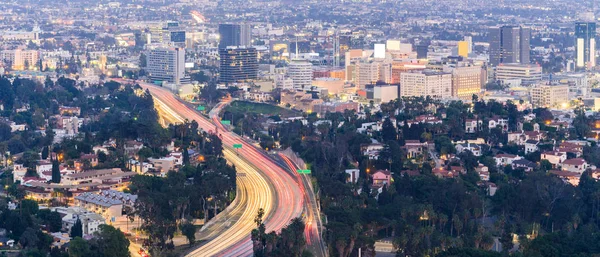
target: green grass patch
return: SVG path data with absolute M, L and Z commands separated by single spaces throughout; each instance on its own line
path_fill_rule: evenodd
M 301 116 L 301 113 L 293 110 L 287 109 L 277 106 L 263 103 L 259 103 L 240 101 L 235 101 L 230 104 L 225 110 L 230 112 L 237 113 L 252 113 L 261 114 L 267 116 L 272 116 L 279 115 L 283 117 L 288 117 Z

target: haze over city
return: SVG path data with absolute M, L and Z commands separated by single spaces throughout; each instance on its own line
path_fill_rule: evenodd
M 600 14 L 599 1 L 535 0 L 251 0 L 0 0 L 0 256 L 30 257 L 147 257 L 152 256 L 367 257 L 553 257 L 596 256 L 600 254 L 600 71 L 596 41 Z

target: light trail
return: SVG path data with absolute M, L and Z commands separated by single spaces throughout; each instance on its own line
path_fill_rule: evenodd
M 252 256 L 252 243 L 250 237 L 250 231 L 256 226 L 253 221 L 258 209 L 254 210 L 256 206 L 265 206 L 265 216 L 264 221 L 267 231 L 279 231 L 289 224 L 290 220 L 299 216 L 303 210 L 304 197 L 298 183 L 282 168 L 278 165 L 264 152 L 237 135 L 229 131 L 220 124 L 220 120 L 214 115 L 211 120 L 204 117 L 175 98 L 171 92 L 166 89 L 146 83 L 138 83 L 141 87 L 150 91 L 154 98 L 164 111 L 170 115 L 176 115 L 190 121 L 195 120 L 203 130 L 209 132 L 218 130 L 224 146 L 230 147 L 234 144 L 242 144 L 242 148 L 236 150 L 235 156 L 231 155 L 231 150 L 225 150 L 227 160 L 234 163 L 246 172 L 247 179 L 251 181 L 248 185 L 248 203 L 258 201 L 245 211 L 239 221 L 208 243 L 186 256 Z M 114 80 L 121 83 L 132 83 L 132 81 L 116 79 Z M 252 221 L 247 220 L 250 216 Z M 252 174 L 257 174 L 255 178 Z

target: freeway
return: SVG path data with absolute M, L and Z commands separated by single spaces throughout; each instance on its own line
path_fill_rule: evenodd
M 317 201 L 312 185 L 311 176 L 307 174 L 300 174 L 296 173 L 296 177 L 304 195 L 304 201 L 306 202 L 304 211 L 306 228 L 305 229 L 305 239 L 306 237 L 308 247 L 314 255 L 319 257 L 323 256 L 327 256 L 326 248 L 322 239 L 322 230 L 323 226 Z M 284 154 L 280 153 L 279 155 L 284 161 L 288 167 L 292 172 L 296 172 L 299 169 L 306 169 L 306 167 L 300 167 Z
M 271 212 L 274 200 L 273 195 L 274 188 L 268 184 L 262 174 L 253 167 L 231 151 L 230 147 L 224 146 L 224 154 L 226 159 L 232 164 L 236 166 L 238 175 L 236 179 L 237 190 L 236 191 L 236 198 L 232 204 L 203 226 L 196 236 L 198 240 L 208 242 L 186 254 L 189 256 L 213 256 L 217 255 L 229 246 L 237 244 L 241 237 L 250 233 L 255 226 L 253 220 L 260 207 L 267 213 Z M 164 121 L 172 123 L 181 123 L 186 120 L 180 116 L 172 109 L 159 99 L 155 99 L 156 108 L 159 114 Z
M 204 131 L 216 133 L 221 137 L 224 146 L 230 147 L 234 144 L 242 144 L 242 148 L 236 150 L 236 156 L 240 156 L 239 160 L 235 160 L 233 155 L 227 153 L 226 158 L 231 162 L 240 164 L 246 175 L 253 174 L 260 174 L 267 183 L 261 186 L 258 181 L 250 183 L 252 188 L 257 190 L 248 193 L 248 202 L 252 197 L 266 206 L 265 202 L 270 202 L 272 208 L 265 210 L 265 223 L 267 231 L 279 231 L 287 225 L 291 219 L 301 215 L 303 208 L 303 197 L 298 183 L 282 168 L 278 165 L 263 151 L 255 147 L 237 135 L 226 130 L 219 121 L 214 119 L 210 121 L 177 99 L 169 90 L 146 83 L 138 83 L 141 87 L 150 91 L 157 103 L 161 105 L 161 109 L 173 112 L 173 116 L 179 116 L 191 120 L 195 120 Z M 200 248 L 193 251 L 187 256 L 252 256 L 252 245 L 249 228 L 254 228 L 255 224 L 241 218 L 241 222 L 237 222 L 211 241 Z M 263 191 L 272 191 L 272 197 L 267 196 L 266 192 L 258 194 Z M 126 83 L 130 81 L 116 80 L 117 82 Z M 255 211 L 250 217 L 256 216 Z

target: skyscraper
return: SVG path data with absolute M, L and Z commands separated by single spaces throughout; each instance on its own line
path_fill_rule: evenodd
M 226 83 L 242 82 L 257 79 L 258 71 L 257 49 L 250 47 L 227 47 L 219 50 L 220 60 L 220 81 Z
M 576 65 L 578 68 L 589 67 L 596 67 L 596 59 L 595 55 L 596 49 L 595 41 L 596 33 L 596 23 L 592 22 L 577 22 L 575 26 L 576 48 Z
M 493 27 L 489 29 L 489 41 L 490 45 L 489 49 L 490 59 L 490 64 L 496 66 L 501 63 L 515 63 L 530 64 L 530 48 L 531 30 L 532 29 L 518 26 L 504 26 L 500 27 Z
M 155 81 L 172 83 L 177 84 L 186 83 L 185 72 L 185 50 L 182 48 L 157 48 L 152 50 L 148 53 L 147 60 L 147 67 L 146 69 L 151 79 Z
M 219 49 L 223 49 L 232 46 L 251 46 L 252 42 L 251 31 L 251 26 L 248 24 L 219 24 L 219 34 L 220 38 Z

